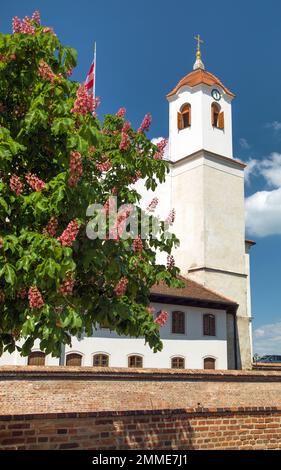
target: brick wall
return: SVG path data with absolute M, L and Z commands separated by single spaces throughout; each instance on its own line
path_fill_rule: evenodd
M 216 371 L 128 369 L 55 367 L 19 367 L 0 367 L 0 449 L 170 449 L 281 449 L 281 372 L 271 371 Z
M 79 450 L 86 449 L 91 450 L 122 449 L 224 449 L 281 449 L 281 410 L 274 409 L 242 408 L 237 410 L 233 409 L 185 410 L 169 410 L 86 413 L 73 413 L 38 415 L 6 416 L 0 417 L 0 450 L 72 449 Z

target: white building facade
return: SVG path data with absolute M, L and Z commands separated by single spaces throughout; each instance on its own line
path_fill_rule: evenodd
M 94 330 L 92 338 L 72 339 L 72 348 L 66 346 L 60 359 L 43 356 L 35 345 L 33 354 L 29 359 L 21 357 L 17 351 L 11 355 L 6 353 L 0 359 L 0 364 L 29 364 L 129 367 L 168 368 L 187 368 L 246 369 L 251 367 L 252 356 L 249 251 L 254 242 L 245 241 L 244 196 L 244 171 L 245 165 L 233 158 L 231 105 L 234 95 L 216 77 L 205 70 L 198 50 L 193 71 L 183 78 L 167 96 L 169 104 L 169 151 L 170 171 L 165 182 L 157 187 L 155 192 L 147 191 L 142 182 L 136 183 L 142 195 L 142 203 L 145 208 L 154 196 L 159 198 L 158 215 L 163 219 L 173 207 L 177 216 L 172 230 L 180 240 L 180 247 L 174 250 L 176 265 L 180 268 L 185 287 L 181 289 L 170 289 L 165 286 L 155 286 L 151 293 L 151 303 L 157 311 L 164 310 L 169 312 L 169 319 L 161 331 L 163 350 L 155 354 L 141 339 L 121 337 L 106 329 Z M 159 255 L 159 261 L 166 263 Z

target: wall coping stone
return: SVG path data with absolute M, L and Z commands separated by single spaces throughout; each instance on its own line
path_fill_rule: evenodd
M 190 369 L 178 370 L 180 369 L 151 369 L 147 368 L 138 369 L 120 368 L 98 367 L 93 367 L 47 366 L 0 366 L 0 380 L 40 380 L 53 379 L 90 380 L 148 380 L 152 381 L 157 380 L 170 381 L 221 381 L 226 382 L 230 381 L 241 382 L 261 381 L 274 382 L 281 382 L 281 371 L 269 370 L 212 370 Z

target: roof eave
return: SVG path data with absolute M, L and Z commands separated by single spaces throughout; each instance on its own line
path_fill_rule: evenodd
M 238 307 L 238 303 L 227 302 L 216 300 L 206 299 L 202 299 L 190 297 L 178 296 L 172 294 L 168 294 L 158 293 L 155 292 L 150 294 L 150 299 L 152 302 L 179 305 L 191 306 L 209 308 L 213 309 L 224 310 L 228 313 L 234 314 L 235 316 Z

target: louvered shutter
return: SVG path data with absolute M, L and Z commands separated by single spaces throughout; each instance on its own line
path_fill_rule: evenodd
M 218 126 L 220 129 L 224 129 L 224 112 L 222 112 L 219 114 L 218 121 Z
M 179 130 L 183 129 L 183 122 L 182 115 L 179 111 L 177 114 L 177 120 L 178 128 Z

